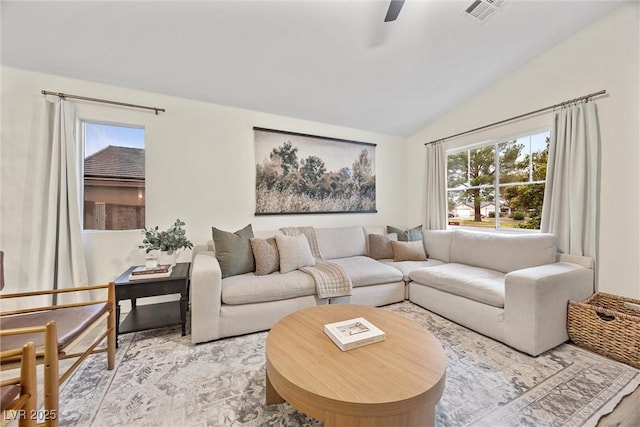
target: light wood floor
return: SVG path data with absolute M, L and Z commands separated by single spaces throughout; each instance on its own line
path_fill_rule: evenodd
M 596 425 L 599 427 L 611 427 L 615 426 L 626 427 L 636 427 L 640 426 L 640 386 L 630 395 L 624 398 L 612 413 L 600 419 L 599 423 Z

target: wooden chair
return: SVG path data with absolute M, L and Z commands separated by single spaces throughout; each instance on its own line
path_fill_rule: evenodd
M 36 356 L 34 343 L 28 342 L 20 351 L 21 360 L 19 377 L 9 379 L 5 380 L 0 383 L 0 393 L 1 397 L 0 408 L 2 411 L 4 421 L 12 420 L 18 418 L 18 427 L 32 427 L 36 425 L 36 407 L 37 391 L 36 368 Z M 0 361 L 7 355 L 12 356 L 13 350 L 6 352 L 0 352 Z M 12 331 L 0 331 L 0 337 L 10 334 Z
M 36 307 L 10 311 L 0 313 L 0 331 L 14 331 L 2 339 L 2 350 L 7 352 L 6 360 L 20 358 L 18 349 L 22 348 L 26 342 L 33 342 L 39 362 L 44 362 L 44 406 L 42 410 L 44 425 L 54 427 L 58 426 L 59 410 L 58 388 L 90 354 L 107 352 L 107 369 L 114 369 L 116 344 L 115 309 L 115 293 L 114 282 L 104 285 L 90 286 L 52 290 L 28 292 L 0 295 L 0 300 L 77 292 L 106 291 L 107 298 L 103 300 L 94 300 L 89 302 L 64 304 L 52 306 Z M 84 339 L 89 332 L 105 321 L 105 330 L 89 344 L 84 344 L 90 340 Z M 73 358 L 77 359 L 61 374 L 59 361 Z M 80 344 L 84 350 L 79 352 L 73 352 Z M 96 348 L 106 340 L 106 348 Z M 0 270 L 4 269 L 0 253 Z M 0 278 L 4 274 L 0 271 Z

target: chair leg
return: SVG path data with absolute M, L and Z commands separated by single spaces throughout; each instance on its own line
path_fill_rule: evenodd
M 18 423 L 19 427 L 36 427 L 36 421 L 35 417 L 36 411 L 37 390 L 36 367 L 36 362 L 35 347 L 33 343 L 29 342 L 24 346 L 22 357 L 22 363 L 20 377 L 22 388 L 22 393 L 30 396 L 22 408 L 23 414 Z
M 113 282 L 110 282 L 108 290 L 108 299 L 112 304 L 111 308 L 109 312 L 107 321 L 109 330 L 107 340 L 107 364 L 108 370 L 114 369 L 115 363 L 116 343 L 117 345 L 116 326 L 115 299 L 115 286 Z
M 58 427 L 59 411 L 59 358 L 57 338 L 57 332 L 55 322 L 52 321 L 46 324 L 45 339 L 44 370 L 44 413 L 45 417 L 44 422 L 45 427 Z
M 108 316 L 109 331 L 107 339 L 107 366 L 108 370 L 113 370 L 115 365 L 116 341 L 115 315 L 112 309 Z

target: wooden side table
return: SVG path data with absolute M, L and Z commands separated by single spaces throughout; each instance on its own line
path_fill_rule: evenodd
M 116 335 L 180 324 L 182 328 L 182 336 L 186 335 L 186 314 L 188 305 L 189 285 L 189 271 L 190 263 L 177 263 L 173 268 L 170 276 L 161 278 L 129 280 L 129 275 L 136 266 L 132 266 L 115 280 L 116 318 Z M 140 298 L 165 295 L 180 294 L 180 300 L 168 302 L 137 306 L 136 300 Z M 120 325 L 120 300 L 131 300 L 131 311 Z

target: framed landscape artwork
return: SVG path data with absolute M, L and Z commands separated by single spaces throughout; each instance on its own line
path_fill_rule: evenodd
M 254 138 L 256 177 L 256 215 L 309 214 L 332 213 L 376 213 L 375 144 L 318 136 L 254 127 Z

